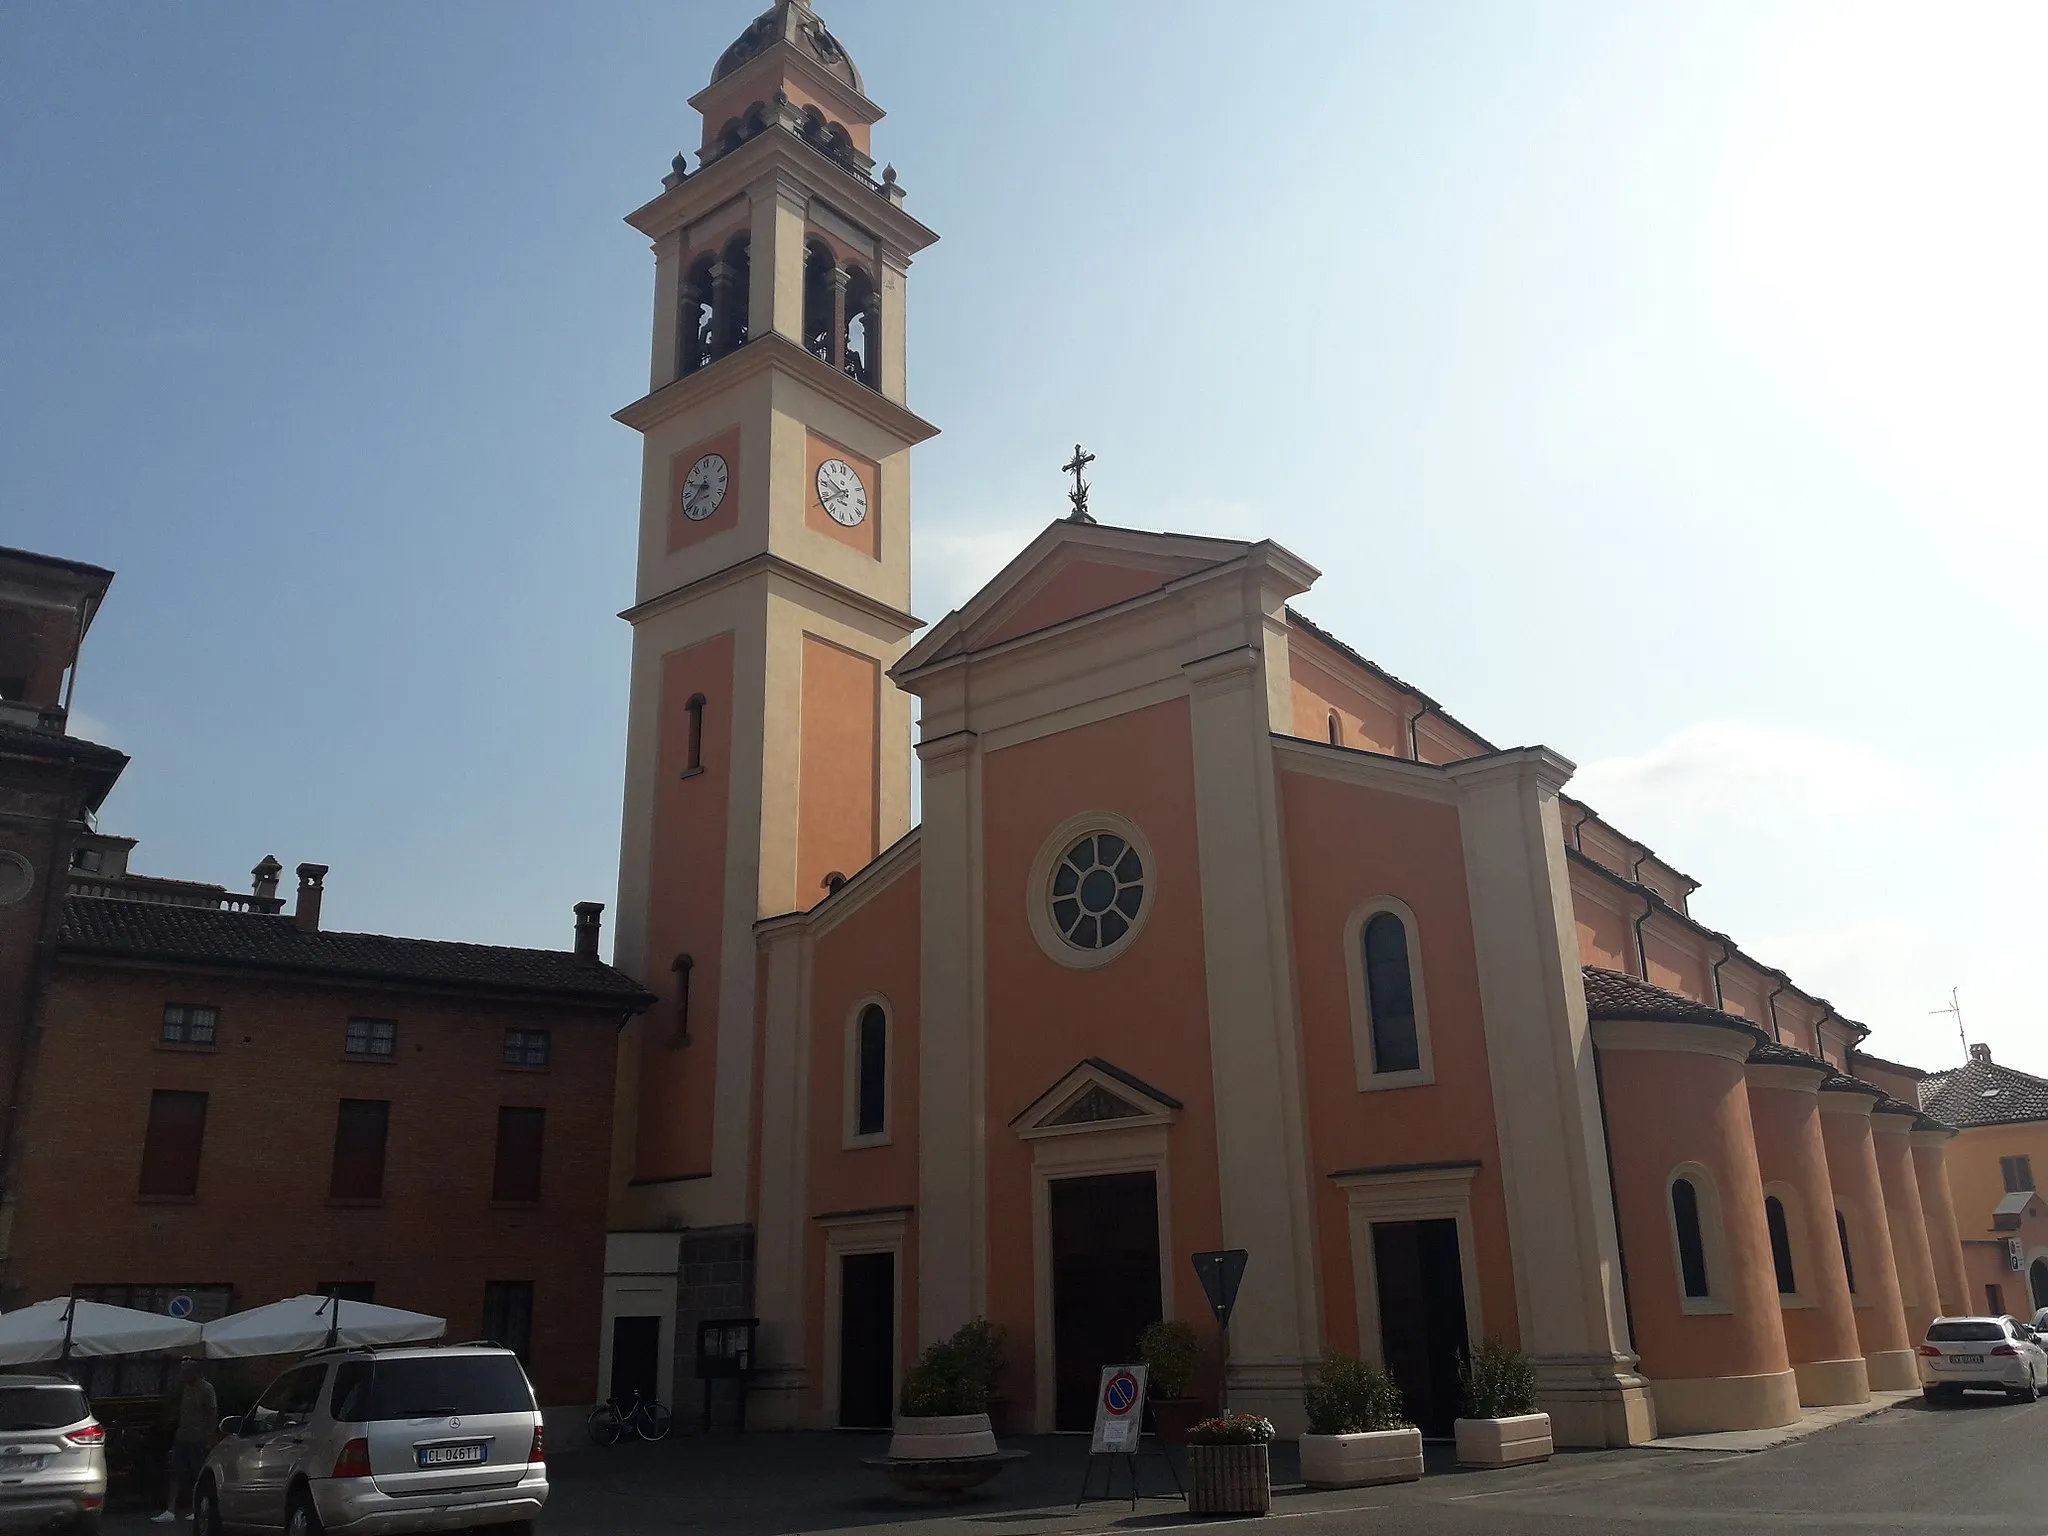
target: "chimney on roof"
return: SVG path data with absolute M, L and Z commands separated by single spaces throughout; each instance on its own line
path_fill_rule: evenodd
M 259 900 L 275 899 L 283 867 L 274 855 L 267 854 L 252 870 L 252 895 Z
M 604 903 L 586 902 L 575 903 L 574 953 L 577 959 L 595 962 L 599 959 L 599 944 L 601 928 L 601 915 L 605 908 Z
M 1992 1056 L 1988 1044 L 1974 1043 L 1969 1046 L 1969 1054 L 1972 1061 L 1978 1063 L 1986 1065 L 1992 1064 Z
M 295 928 L 301 932 L 319 932 L 324 877 L 328 872 L 328 866 L 303 862 L 297 868 L 299 884 L 294 915 Z

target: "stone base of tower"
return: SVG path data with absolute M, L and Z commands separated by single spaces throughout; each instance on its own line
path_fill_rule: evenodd
M 1869 1387 L 1874 1391 L 1915 1389 L 1921 1385 L 1916 1352 L 1912 1350 L 1872 1351 L 1864 1356 Z
M 804 1409 L 804 1400 L 809 1387 L 808 1372 L 799 1366 L 773 1366 L 759 1371 L 750 1384 L 747 1402 L 747 1426 L 750 1431 L 785 1431 L 824 1427 L 816 1422 L 817 1415 Z
M 1793 1368 L 1797 1381 L 1799 1403 L 1803 1408 L 1857 1404 L 1870 1401 L 1871 1392 L 1866 1361 L 1860 1356 L 1840 1360 L 1795 1362 Z
M 1801 1417 L 1796 1375 L 1789 1369 L 1779 1372 L 1690 1379 L 1658 1379 L 1652 1384 L 1661 1432 L 1668 1435 L 1776 1428 L 1796 1422 Z
M 1273 1422 L 1279 1439 L 1295 1439 L 1308 1430 L 1303 1400 L 1304 1387 L 1315 1369 L 1314 1361 L 1281 1359 L 1253 1360 L 1233 1359 L 1226 1365 L 1225 1402 L 1228 1413 L 1256 1413 Z
M 1553 1443 L 1561 1448 L 1605 1448 L 1644 1444 L 1655 1438 L 1659 1430 L 1656 1410 L 1648 1381 L 1634 1371 L 1632 1359 L 1603 1356 L 1547 1356 L 1534 1358 L 1539 1410 L 1550 1414 Z

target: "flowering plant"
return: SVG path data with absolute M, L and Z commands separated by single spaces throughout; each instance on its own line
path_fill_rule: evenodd
M 1274 1440 L 1276 1431 L 1272 1423 L 1262 1416 L 1248 1413 L 1234 1413 L 1211 1418 L 1195 1424 L 1188 1433 L 1188 1444 L 1200 1445 L 1262 1444 Z

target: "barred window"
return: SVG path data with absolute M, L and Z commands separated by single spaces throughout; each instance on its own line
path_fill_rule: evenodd
M 502 1057 L 504 1065 L 531 1068 L 543 1068 L 549 1066 L 551 1040 L 550 1031 L 546 1029 L 524 1029 L 510 1028 L 505 1031 Z
M 164 1007 L 160 1035 L 160 1043 L 186 1045 L 214 1045 L 217 1037 L 218 1010 L 209 1006 L 169 1004 Z
M 395 1055 L 395 1021 L 376 1019 L 353 1018 L 348 1021 L 345 1043 L 346 1055 L 377 1059 L 389 1059 Z

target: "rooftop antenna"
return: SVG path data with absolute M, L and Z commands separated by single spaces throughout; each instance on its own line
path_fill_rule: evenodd
M 1950 1004 L 1946 1007 L 1930 1011 L 1930 1016 L 1944 1014 L 1953 1016 L 1963 1048 L 1964 1061 L 1969 1060 L 1969 1046 L 1959 1002 L 1959 989 L 1952 987 Z

